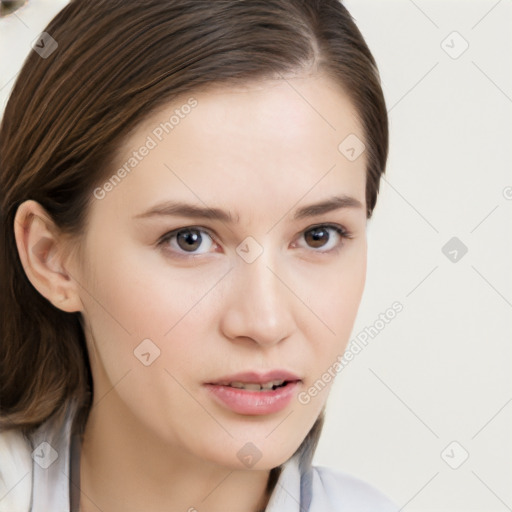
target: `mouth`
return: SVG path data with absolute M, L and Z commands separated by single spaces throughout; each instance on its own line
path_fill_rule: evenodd
M 236 381 L 225 383 L 217 384 L 230 387 L 237 389 L 241 389 L 249 391 L 267 391 L 274 390 L 278 388 L 283 387 L 291 381 L 279 380 L 274 380 L 266 382 L 258 383 L 251 383 Z
M 270 414 L 281 411 L 287 407 L 302 381 L 299 377 L 292 373 L 285 371 L 277 370 L 264 373 L 252 372 L 247 372 L 225 377 L 213 382 L 204 383 L 204 386 L 216 403 L 238 414 L 251 415 L 261 415 Z

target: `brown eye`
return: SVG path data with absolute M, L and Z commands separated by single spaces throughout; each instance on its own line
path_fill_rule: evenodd
M 209 232 L 203 229 L 192 227 L 186 227 L 168 233 L 163 236 L 158 243 L 159 246 L 163 246 L 166 251 L 177 257 L 184 256 L 200 256 L 210 252 L 215 245 L 215 242 Z
M 330 237 L 328 231 L 323 227 L 318 227 L 310 230 L 305 233 L 305 238 L 307 242 L 311 247 L 318 248 L 322 247 L 328 242 Z
M 199 230 L 193 229 L 186 229 L 178 232 L 176 236 L 176 240 L 179 247 L 185 251 L 194 251 L 199 248 L 202 242 L 202 237 Z
M 317 249 L 322 249 L 314 252 L 322 253 L 326 253 L 341 247 L 344 239 L 352 238 L 352 236 L 344 227 L 337 225 L 320 225 L 318 226 L 314 226 L 303 232 L 304 239 L 307 245 L 306 248 Z

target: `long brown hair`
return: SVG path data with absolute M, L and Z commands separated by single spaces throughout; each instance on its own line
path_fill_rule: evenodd
M 380 176 L 385 170 L 388 148 L 388 118 L 376 64 L 361 34 L 345 7 L 337 0 L 96 0 L 72 0 L 43 30 L 59 45 L 46 38 L 48 55 L 32 50 L 19 74 L 4 113 L 0 129 L 0 298 L 2 302 L 0 341 L 0 428 L 21 428 L 26 434 L 63 408 L 71 397 L 79 401 L 85 410 L 91 405 L 92 381 L 80 313 L 63 313 L 36 291 L 25 274 L 15 244 L 13 225 L 18 205 L 30 198 L 40 203 L 62 231 L 78 243 L 87 228 L 87 216 L 93 197 L 92 190 L 112 173 L 113 156 L 130 132 L 150 114 L 178 97 L 216 86 L 245 85 L 257 81 L 321 71 L 337 82 L 349 96 L 357 112 L 365 135 L 367 169 L 366 180 L 367 217 L 371 216 L 378 195 Z M 301 446 L 311 457 L 317 443 L 323 420 L 323 412 Z

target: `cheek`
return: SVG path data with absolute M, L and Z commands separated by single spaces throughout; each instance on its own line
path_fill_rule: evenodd
M 333 311 L 335 330 L 338 335 L 346 342 L 352 330 L 359 307 L 364 289 L 366 277 L 366 254 L 363 254 L 353 265 L 349 266 L 340 274 L 339 278 L 336 282 L 338 289 L 334 291 L 338 298 L 333 300 L 335 311 Z
M 173 417 L 165 417 L 163 411 L 180 409 L 182 416 L 191 421 L 202 413 L 196 402 L 191 400 L 186 390 L 195 390 L 195 381 L 208 366 L 209 361 L 204 349 L 204 343 L 212 329 L 210 316 L 214 316 L 219 299 L 214 288 L 219 276 L 205 276 L 200 273 L 177 271 L 166 265 L 141 264 L 141 259 L 123 252 L 123 258 L 116 263 L 104 257 L 90 262 L 90 268 L 94 268 L 94 276 L 90 275 L 87 283 L 88 291 L 84 296 L 88 320 L 95 340 L 89 346 L 97 396 L 108 395 L 113 386 L 126 407 L 143 422 L 150 424 L 157 432 L 164 425 L 173 424 Z
M 305 302 L 313 314 L 305 317 L 302 330 L 308 333 L 311 340 L 319 339 L 322 346 L 322 353 L 342 350 L 347 343 L 353 327 L 364 289 L 366 277 L 366 239 L 351 244 L 335 263 L 330 265 L 320 266 L 313 272 L 309 271 L 307 278 L 302 281 L 306 298 Z
M 100 357 L 112 380 L 118 378 L 135 365 L 141 365 L 136 356 L 139 351 L 154 353 L 158 357 L 154 363 L 161 367 L 171 369 L 175 364 L 177 354 L 181 361 L 191 361 L 197 356 L 198 349 L 192 341 L 205 338 L 211 323 L 208 317 L 217 314 L 219 299 L 212 302 L 212 297 L 216 296 L 215 285 L 220 276 L 197 269 L 177 269 L 167 265 L 164 258 L 152 255 L 144 261 L 144 256 L 134 248 L 117 252 L 123 254 L 123 258 L 105 257 L 90 261 L 90 268 L 95 270 L 87 276 L 86 289 L 83 298 Z M 104 254 L 113 254 L 106 249 Z
M 310 373 L 302 391 L 297 398 L 304 415 L 312 419 L 316 418 L 325 404 L 332 386 L 339 372 L 339 362 L 342 357 L 351 335 L 364 288 L 366 275 L 366 244 L 364 244 L 342 261 L 340 265 L 324 276 L 324 292 L 310 295 L 316 299 L 310 302 L 311 308 L 323 322 L 318 321 L 312 317 L 302 325 L 303 333 L 307 331 L 311 350 L 309 362 Z

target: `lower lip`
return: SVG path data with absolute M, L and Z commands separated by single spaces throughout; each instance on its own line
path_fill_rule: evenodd
M 300 381 L 294 381 L 287 384 L 274 390 L 262 391 L 251 391 L 220 385 L 209 384 L 205 385 L 206 389 L 211 393 L 216 401 L 234 412 L 239 414 L 252 415 L 264 415 L 278 412 L 284 409 L 289 405 L 296 390 L 299 385 Z

